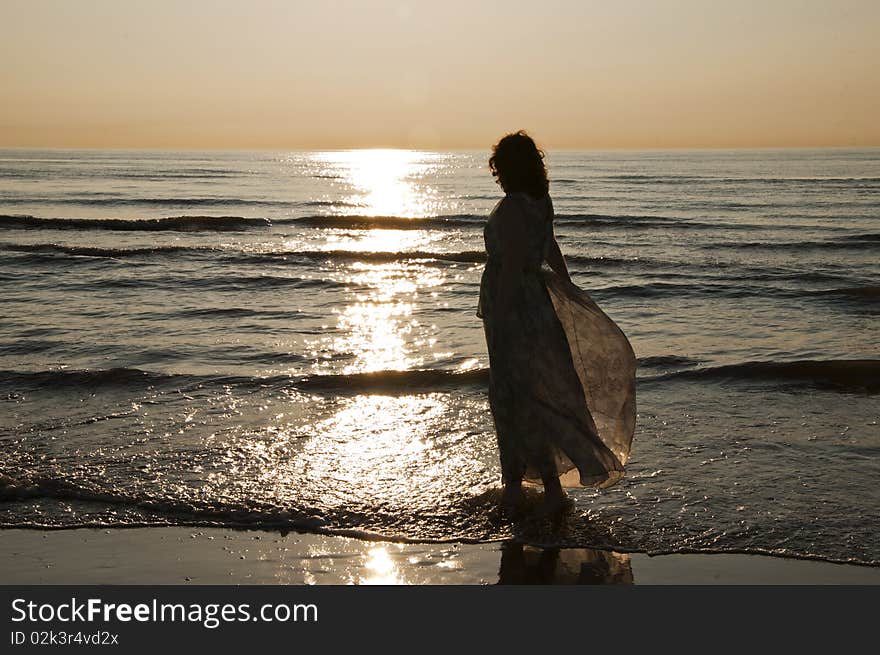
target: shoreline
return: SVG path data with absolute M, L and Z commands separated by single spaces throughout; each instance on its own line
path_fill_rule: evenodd
M 65 585 L 107 584 L 192 585 L 241 584 L 414 584 L 418 585 L 545 584 L 786 584 L 880 584 L 880 567 L 765 555 L 722 553 L 630 554 L 586 548 L 545 549 L 511 542 L 467 543 L 405 543 L 296 532 L 287 533 L 221 528 L 149 527 L 120 529 L 82 528 L 51 530 L 12 528 L 0 530 L 0 585 L 58 584 Z

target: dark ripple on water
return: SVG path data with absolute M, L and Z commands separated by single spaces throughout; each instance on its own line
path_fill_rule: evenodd
M 342 393 L 412 394 L 488 387 L 489 369 L 476 368 L 463 371 L 437 368 L 381 371 L 343 374 L 320 374 L 306 373 L 269 376 L 198 375 L 153 372 L 132 368 L 113 368 L 92 370 L 0 371 L 0 386 L 12 389 L 52 389 L 60 385 L 74 389 L 104 387 L 143 389 L 158 386 L 177 388 L 232 385 L 238 387 L 285 389 Z M 682 381 L 700 381 L 720 383 L 749 383 L 761 381 L 781 389 L 797 386 L 871 394 L 880 392 L 880 360 L 774 361 L 756 361 L 718 366 L 701 366 L 699 359 L 670 355 L 638 359 L 640 384 Z M 663 374 L 651 374 L 658 369 L 663 370 Z

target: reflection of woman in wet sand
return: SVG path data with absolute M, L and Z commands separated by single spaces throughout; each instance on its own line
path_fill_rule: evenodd
M 483 319 L 490 362 L 489 399 L 497 434 L 504 487 L 503 505 L 514 510 L 521 500 L 523 481 L 543 482 L 546 512 L 561 510 L 565 499 L 562 486 L 607 487 L 622 478 L 635 425 L 635 356 L 624 334 L 571 280 L 553 230 L 554 215 L 543 154 L 527 134 L 520 132 L 503 137 L 493 149 L 489 167 L 506 194 L 491 212 L 483 232 L 488 257 L 481 283 L 478 315 Z
M 540 548 L 513 542 L 509 542 L 503 545 L 498 584 L 633 584 L 634 580 L 630 562 L 628 555 L 609 551 L 581 548 Z

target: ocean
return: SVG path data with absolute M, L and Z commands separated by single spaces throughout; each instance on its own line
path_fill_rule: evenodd
M 136 526 L 221 526 L 427 542 L 516 540 L 538 545 L 607 548 L 625 552 L 742 552 L 880 565 L 880 257 L 880 150 L 550 151 L 548 158 L 558 239 L 575 280 L 626 332 L 639 359 L 636 433 L 625 479 L 608 490 L 573 490 L 574 508 L 560 520 L 507 520 L 497 511 L 500 472 L 487 394 L 488 364 L 481 321 L 474 315 L 483 263 L 482 224 L 501 194 L 487 170 L 487 152 L 347 151 L 318 152 L 0 151 L 0 527 L 118 529 Z

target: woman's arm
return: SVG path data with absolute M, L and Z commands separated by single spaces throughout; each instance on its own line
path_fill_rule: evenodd
M 551 234 L 551 238 L 547 244 L 545 254 L 545 260 L 552 270 L 565 280 L 571 283 L 571 278 L 559 246 L 554 235 Z
M 552 270 L 564 280 L 571 283 L 572 281 L 559 245 L 555 237 L 553 222 L 555 214 L 552 201 L 548 195 L 547 202 L 549 207 L 548 218 L 550 222 L 549 227 L 549 235 L 545 247 L 545 260 Z

